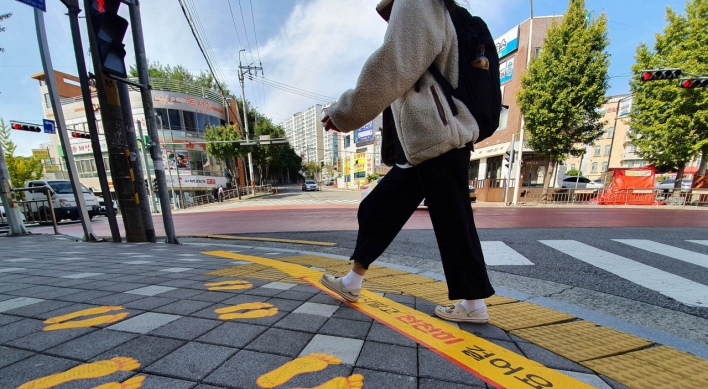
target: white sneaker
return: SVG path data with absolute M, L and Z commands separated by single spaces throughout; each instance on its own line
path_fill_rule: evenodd
M 446 320 L 454 322 L 466 322 L 483 324 L 488 322 L 489 316 L 486 307 L 470 312 L 461 305 L 461 302 L 448 306 L 437 306 L 434 313 L 439 317 Z

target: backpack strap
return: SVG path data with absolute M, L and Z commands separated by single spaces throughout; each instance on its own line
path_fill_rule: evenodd
M 458 111 L 453 99 L 454 88 L 435 65 L 432 63 L 428 70 L 434 77 L 436 81 L 440 84 L 447 101 L 451 109 L 453 116 L 457 116 L 459 112 Z

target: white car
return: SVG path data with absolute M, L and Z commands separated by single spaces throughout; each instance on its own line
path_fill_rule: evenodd
M 600 183 L 598 183 L 589 179 L 589 178 L 581 176 L 565 176 L 562 182 L 562 188 L 577 189 L 602 189 L 605 187 Z
M 4 225 L 8 224 L 7 216 L 5 212 L 4 208 L 1 204 L 0 207 L 0 213 L 2 217 L 0 217 L 0 225 Z M 25 223 L 27 222 L 25 215 L 21 211 L 22 222 Z
M 99 210 L 98 213 L 101 215 L 107 215 L 107 212 L 105 202 L 103 198 L 99 196 L 96 197 L 99 206 Z M 111 200 L 114 211 L 115 214 L 119 213 L 118 212 L 117 204 L 116 204 L 115 200 Z
M 46 189 L 49 188 L 52 199 L 52 205 L 57 221 L 65 219 L 78 220 L 80 219 L 76 198 L 74 196 L 70 180 L 37 180 L 28 182 L 27 185 L 30 189 L 26 195 L 26 200 L 31 202 L 31 210 L 39 220 L 49 212 L 47 202 Z M 98 214 L 99 207 L 96 195 L 82 184 L 80 185 L 85 204 L 87 208 L 89 219 L 91 219 Z
M 675 185 L 676 181 L 675 179 L 667 179 L 662 182 L 655 185 L 655 188 L 662 190 L 667 193 L 673 190 Z M 683 179 L 681 183 L 681 191 L 685 192 L 691 189 L 692 183 L 692 179 Z

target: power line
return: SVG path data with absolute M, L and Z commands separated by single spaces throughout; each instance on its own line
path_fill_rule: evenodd
M 261 60 L 260 58 L 259 47 L 257 39 L 257 35 L 256 31 L 254 14 L 253 13 L 253 9 L 252 0 L 249 0 L 251 9 L 252 20 L 253 26 L 255 43 L 256 43 L 258 57 L 260 66 L 262 66 Z
M 240 40 L 239 34 L 238 33 L 236 24 L 230 0 L 227 0 L 229 7 L 230 12 L 231 14 L 232 20 L 235 30 L 238 42 L 239 42 L 239 47 L 240 49 L 244 47 L 243 46 Z
M 304 90 L 304 89 L 289 85 L 262 77 L 261 77 L 254 81 L 265 83 L 263 84 L 271 84 L 280 87 L 291 89 L 302 93 L 309 94 L 314 96 L 321 97 L 330 101 L 337 100 L 329 96 L 310 91 Z
M 252 62 L 256 63 L 253 57 L 252 52 L 250 45 L 250 41 L 248 38 L 248 36 L 242 9 L 241 4 L 241 0 L 239 0 L 239 7 L 241 14 L 242 22 L 247 43 L 249 52 L 251 56 Z
M 258 78 L 256 79 L 252 78 L 248 78 L 256 82 L 262 83 L 264 85 L 287 92 L 318 101 L 323 102 L 328 102 L 334 100 L 333 98 L 325 96 L 318 95 L 313 93 L 293 88 L 272 83 L 263 78 Z

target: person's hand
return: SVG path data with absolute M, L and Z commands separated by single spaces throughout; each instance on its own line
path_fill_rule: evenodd
M 330 117 L 328 114 L 327 109 L 323 109 L 324 118 L 321 121 L 326 131 L 332 130 L 339 131 L 339 129 L 335 126 Z

